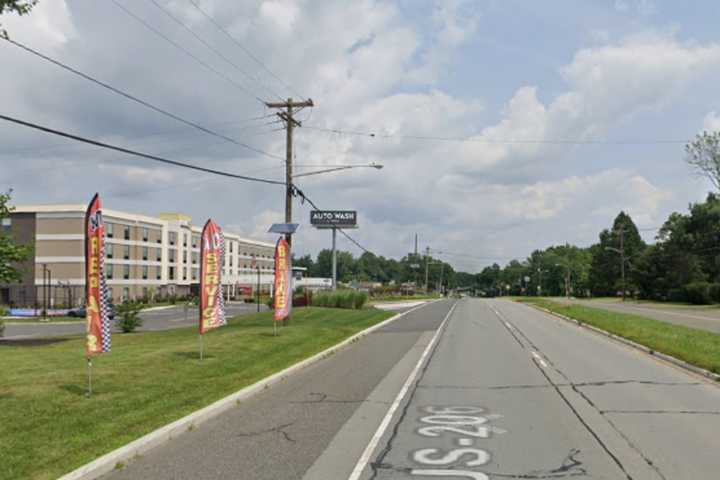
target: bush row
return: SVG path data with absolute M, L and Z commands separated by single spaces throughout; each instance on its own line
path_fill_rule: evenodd
M 338 290 L 340 291 L 318 292 L 313 295 L 311 302 L 312 306 L 351 309 L 360 309 L 364 306 L 368 299 L 368 294 L 364 292 L 349 290 Z
M 679 301 L 685 301 L 699 305 L 705 305 L 715 303 L 720 303 L 720 283 L 700 282 L 694 282 L 687 285 L 682 289 L 675 289 L 670 292 L 670 300 Z

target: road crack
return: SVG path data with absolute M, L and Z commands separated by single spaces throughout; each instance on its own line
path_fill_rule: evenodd
M 236 434 L 237 437 L 253 437 L 262 435 L 270 433 L 278 433 L 282 435 L 288 442 L 292 443 L 296 443 L 296 440 L 291 437 L 288 432 L 285 431 L 285 429 L 292 426 L 296 422 L 292 422 L 280 425 L 267 429 L 255 432 L 239 433 Z

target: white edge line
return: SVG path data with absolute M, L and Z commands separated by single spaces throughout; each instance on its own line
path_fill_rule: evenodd
M 239 402 L 248 398 L 281 381 L 300 370 L 323 359 L 362 337 L 416 310 L 441 300 L 439 299 L 419 305 L 404 312 L 400 313 L 364 330 L 325 350 L 225 397 L 203 408 L 149 433 L 78 468 L 62 476 L 57 480 L 93 480 L 114 470 L 118 463 L 127 461 L 175 438 L 205 421 L 215 417 L 236 406 Z
M 376 431 L 360 457 L 348 479 L 349 480 L 358 480 L 364 470 L 380 440 L 384 434 L 391 421 L 394 414 L 403 400 L 428 355 L 438 339 L 447 321 L 452 314 L 457 304 L 457 301 L 451 308 L 423 352 L 423 353 L 403 385 L 387 412 Z

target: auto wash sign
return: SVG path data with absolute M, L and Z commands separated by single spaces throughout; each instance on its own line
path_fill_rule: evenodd
M 357 211 L 341 210 L 312 210 L 310 216 L 311 225 L 312 225 L 318 228 L 355 228 L 357 225 Z

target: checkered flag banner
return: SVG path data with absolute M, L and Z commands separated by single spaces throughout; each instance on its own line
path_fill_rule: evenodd
M 102 216 L 102 205 L 98 194 L 95 194 L 86 211 L 85 221 L 86 313 L 86 353 L 88 357 L 97 354 L 110 352 L 111 346 L 111 334 L 110 307 L 108 291 L 104 274 L 105 248 L 105 228 Z

